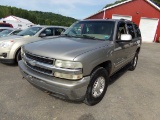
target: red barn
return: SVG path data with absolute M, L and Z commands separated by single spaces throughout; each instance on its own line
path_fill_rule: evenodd
M 127 0 L 123 2 L 109 7 L 104 9 L 101 11 L 85 19 L 105 19 L 109 18 L 116 19 L 122 19 L 120 18 L 131 20 L 136 23 L 140 27 L 142 35 L 143 42 L 151 42 L 158 41 L 160 38 L 160 8 L 155 4 L 152 1 L 148 0 Z

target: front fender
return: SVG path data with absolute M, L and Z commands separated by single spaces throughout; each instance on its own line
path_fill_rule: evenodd
M 82 63 L 83 65 L 83 75 L 85 76 L 89 76 L 94 68 L 103 63 L 107 61 L 111 61 L 112 59 L 112 47 L 110 47 L 106 46 L 106 47 L 95 49 L 93 50 L 83 54 L 75 58 L 74 61 L 78 61 Z

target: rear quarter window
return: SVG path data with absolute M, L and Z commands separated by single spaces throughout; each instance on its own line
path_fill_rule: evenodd
M 127 24 L 127 26 L 129 34 L 131 34 L 131 35 L 134 40 L 135 36 L 134 29 L 132 24 Z
M 141 37 L 141 33 L 139 28 L 135 23 L 134 26 L 136 34 L 137 37 Z

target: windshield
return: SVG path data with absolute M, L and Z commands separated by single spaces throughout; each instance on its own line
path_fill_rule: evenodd
M 70 28 L 66 30 L 67 31 L 63 33 L 63 35 L 73 37 L 80 37 L 89 39 L 93 39 L 108 40 L 112 40 L 113 34 L 115 23 L 116 22 L 110 21 L 80 21 L 75 23 L 70 27 Z
M 4 31 L 0 32 L 0 36 L 5 36 L 12 32 L 14 30 L 2 30 Z
M 33 27 L 29 28 L 18 33 L 17 35 L 22 36 L 27 36 L 25 35 L 33 36 L 43 28 L 41 27 Z

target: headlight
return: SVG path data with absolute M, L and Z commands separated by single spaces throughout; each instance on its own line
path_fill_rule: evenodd
M 6 48 L 11 46 L 14 42 L 15 41 L 6 41 L 8 42 L 4 42 L 0 43 L 0 48 Z
M 82 63 L 78 62 L 68 61 L 57 60 L 55 61 L 55 65 L 56 67 L 65 68 L 74 69 L 78 69 L 83 68 Z
M 55 66 L 59 68 L 74 69 L 82 69 L 83 68 L 82 63 L 78 62 L 69 61 L 57 60 L 55 62 Z M 66 73 L 55 72 L 54 75 L 56 77 L 64 79 L 73 80 L 78 80 L 82 78 L 83 76 L 83 74 L 74 74 L 72 73 L 68 74 L 70 73 L 66 74 Z

